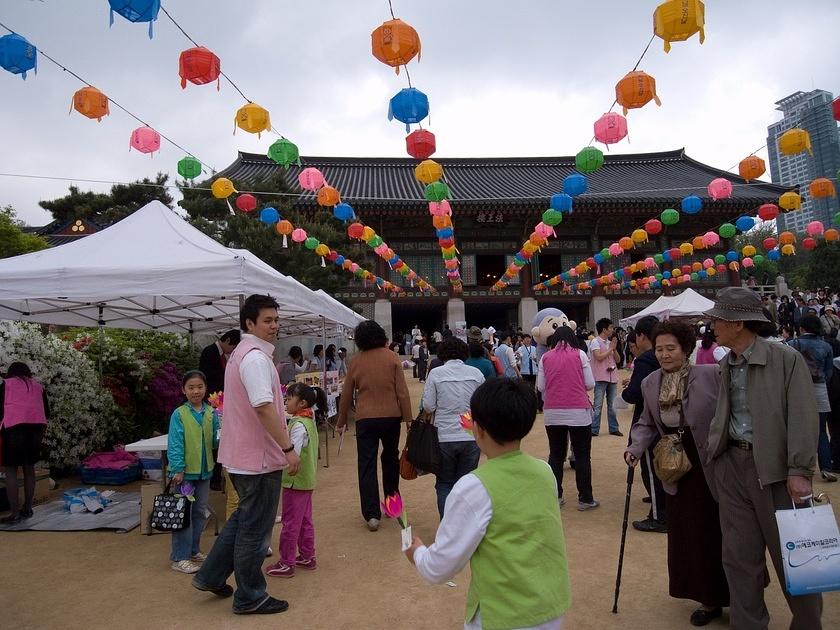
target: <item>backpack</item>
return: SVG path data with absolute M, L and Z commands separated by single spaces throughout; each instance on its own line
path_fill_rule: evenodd
M 792 343 L 796 344 L 795 347 L 803 357 L 809 370 L 813 383 L 825 383 L 825 377 L 821 368 L 809 350 L 802 350 L 798 339 Z

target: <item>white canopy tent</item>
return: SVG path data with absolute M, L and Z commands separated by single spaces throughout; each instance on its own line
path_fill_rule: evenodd
M 688 288 L 677 296 L 661 296 L 649 306 L 636 314 L 620 320 L 620 326 L 633 326 L 643 317 L 652 315 L 662 320 L 672 317 L 684 317 L 699 316 L 714 307 L 713 301 L 699 294 L 691 288 Z
M 311 290 L 294 279 L 278 272 L 248 251 L 224 247 L 189 224 L 159 201 L 153 201 L 113 226 L 69 244 L 0 261 L 0 319 L 79 326 L 98 326 L 156 330 L 188 333 L 217 332 L 239 326 L 240 298 L 254 293 L 271 294 L 280 304 L 281 336 L 310 335 L 344 335 L 364 319 L 325 293 Z

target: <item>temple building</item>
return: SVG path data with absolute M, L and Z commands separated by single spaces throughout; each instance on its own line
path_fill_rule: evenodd
M 422 185 L 413 175 L 417 162 L 410 158 L 303 157 L 304 166 L 316 166 L 354 209 L 362 222 L 373 227 L 408 265 L 438 289 L 436 294 L 422 295 L 377 257 L 376 274 L 407 288 L 405 293 L 390 296 L 354 280 L 335 296 L 355 305 L 364 316 L 378 320 L 392 334 L 408 330 L 416 323 L 426 332 L 465 321 L 469 325 L 530 328 L 532 317 L 541 307 L 561 307 L 571 319 L 594 326 L 596 320 L 607 315 L 615 321 L 641 310 L 659 296 L 660 290 L 620 290 L 605 296 L 601 289 L 578 293 L 563 292 L 561 287 L 535 292 L 532 286 L 572 267 L 656 217 L 666 208 L 679 208 L 682 197 L 698 194 L 703 200 L 702 211 L 694 215 L 680 214 L 680 221 L 621 257 L 604 262 L 602 273 L 652 256 L 745 214 L 754 216 L 762 203 L 774 202 L 786 188 L 762 182 L 747 183 L 738 176 L 692 159 L 682 149 L 665 152 L 607 155 L 603 167 L 588 176 L 589 192 L 575 199 L 574 209 L 556 228 L 557 234 L 506 289 L 496 292 L 490 290 L 539 221 L 552 195 L 562 191 L 564 177 L 574 172 L 575 157 L 437 158 L 451 192 L 452 220 L 461 266 L 463 293 L 457 294 L 450 288 Z M 282 168 L 263 154 L 240 153 L 236 161 L 218 175 L 241 181 L 254 181 L 283 173 L 294 190 L 301 167 Z M 707 193 L 708 182 L 722 176 L 735 185 L 731 198 L 712 202 Z M 739 283 L 738 274 L 729 272 L 691 286 L 709 296 L 726 283 Z M 682 259 L 681 264 L 701 261 L 728 249 L 725 239 L 716 247 Z M 312 193 L 305 193 L 297 204 L 316 208 Z

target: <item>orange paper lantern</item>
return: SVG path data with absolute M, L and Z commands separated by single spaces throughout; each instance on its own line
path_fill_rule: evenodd
M 316 199 L 318 204 L 321 206 L 330 207 L 337 205 L 340 201 L 340 196 L 338 190 L 329 186 L 325 186 L 318 190 Z
M 621 238 L 620 238 L 618 242 L 622 249 L 626 251 L 631 249 L 635 246 L 632 238 L 626 236 Z
M 415 29 L 400 19 L 393 19 L 385 22 L 371 33 L 372 49 L 373 56 L 383 63 L 395 68 L 398 75 L 401 66 L 407 64 L 416 56 L 420 59 L 421 49 L 421 44 L 419 36 Z
M 792 232 L 786 231 L 779 234 L 779 242 L 783 245 L 791 245 L 795 243 L 796 239 L 795 235 Z
M 832 181 L 827 178 L 822 177 L 813 180 L 809 185 L 809 191 L 812 197 L 817 198 L 835 197 L 836 195 L 835 187 Z
M 701 235 L 692 239 L 692 245 L 695 250 L 702 250 L 706 248 L 706 244 Z
M 622 106 L 624 115 L 627 115 L 628 109 L 641 108 L 652 100 L 659 106 L 661 106 L 661 102 L 656 93 L 656 83 L 653 77 L 641 71 L 633 71 L 626 74 L 615 86 L 616 102 Z
M 289 235 L 294 229 L 293 225 L 290 221 L 286 220 L 280 220 L 276 225 L 276 230 L 279 234 L 284 235 Z
M 753 155 L 742 160 L 739 164 L 739 173 L 742 178 L 748 181 L 756 179 L 766 172 L 766 164 L 762 158 Z
M 441 229 L 452 226 L 451 218 L 447 215 L 441 215 L 433 217 L 433 224 L 436 229 Z
M 824 231 L 824 239 L 829 242 L 837 241 L 840 236 L 840 232 L 834 228 L 830 228 Z
M 102 117 L 109 115 L 109 100 L 107 96 L 95 87 L 85 87 L 75 92 L 72 104 L 72 109 L 89 118 L 101 122 Z

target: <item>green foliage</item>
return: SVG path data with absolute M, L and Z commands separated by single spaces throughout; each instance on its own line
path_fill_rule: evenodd
M 9 205 L 0 209 L 0 259 L 41 250 L 48 247 L 47 242 L 40 236 L 23 232 L 23 223 L 16 218 L 16 214 L 12 206 Z
M 81 192 L 77 186 L 70 186 L 68 194 L 57 199 L 39 202 L 41 207 L 51 212 L 54 219 L 62 222 L 84 218 L 103 225 L 109 225 L 122 219 L 153 200 L 158 200 L 171 208 L 173 199 L 165 186 L 168 180 L 168 175 L 159 172 L 153 181 L 147 178 L 127 184 L 117 184 L 112 186 L 110 194 L 89 191 Z
M 774 223 L 766 222 L 747 232 L 735 236 L 731 241 L 732 248 L 740 254 L 743 247 L 750 244 L 755 247 L 758 253 L 762 254 L 765 258 L 762 262 L 748 269 L 742 268 L 742 273 L 747 276 L 754 275 L 760 284 L 772 283 L 780 273 L 779 264 L 766 258 L 766 253 L 763 247 L 763 241 L 769 237 L 777 238 L 777 231 Z
M 326 267 L 321 267 L 321 258 L 288 238 L 288 248 L 282 246 L 282 238 L 273 227 L 259 221 L 259 210 L 263 207 L 275 207 L 283 218 L 306 230 L 308 234 L 374 272 L 374 256 L 366 246 L 355 241 L 351 242 L 342 223 L 334 218 L 329 210 L 302 210 L 294 207 L 295 197 L 275 193 L 288 193 L 290 189 L 282 174 L 272 178 L 251 182 L 234 182 L 236 188 L 255 192 L 261 204 L 256 211 L 247 214 L 238 211 L 232 216 L 225 200 L 215 199 L 210 192 L 182 185 L 181 189 L 184 199 L 178 204 L 187 211 L 193 225 L 225 246 L 246 249 L 282 273 L 293 277 L 313 290 L 322 289 L 328 293 L 333 293 L 351 284 L 351 275 L 327 261 Z M 197 188 L 209 188 L 210 180 L 197 184 Z
M 836 245 L 821 240 L 811 254 L 805 277 L 805 286 L 813 288 L 820 287 L 840 287 L 840 248 Z

